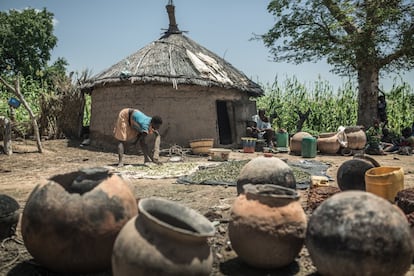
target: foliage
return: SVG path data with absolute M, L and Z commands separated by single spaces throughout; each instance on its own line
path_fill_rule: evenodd
M 57 138 L 62 137 L 65 130 L 76 128 L 76 123 L 78 119 L 79 115 L 77 110 L 83 108 L 84 97 L 79 88 L 79 80 L 75 81 L 65 75 L 55 74 L 51 80 L 53 85 L 35 80 L 30 77 L 20 78 L 20 88 L 23 95 L 33 112 L 39 123 L 40 132 L 42 136 L 47 136 L 50 138 Z M 14 129 L 18 131 L 17 135 L 24 136 L 31 135 L 32 130 L 30 126 L 30 117 L 25 108 L 21 107 L 13 109 L 15 116 L 15 125 Z M 8 100 L 14 95 L 0 84 L 0 116 L 4 116 L 11 117 L 11 110 L 8 104 Z M 85 107 L 85 111 L 83 121 L 89 123 L 90 117 L 90 98 L 89 100 L 89 106 Z M 13 84 L 15 78 L 10 76 L 5 79 L 10 83 Z
M 20 78 L 20 88 L 22 93 L 29 105 L 33 112 L 38 115 L 40 110 L 39 108 L 38 93 L 46 93 L 47 90 L 43 87 L 42 87 L 38 81 L 34 80 L 29 77 L 25 78 Z M 7 91 L 4 86 L 0 85 L 0 114 L 4 116 L 10 116 L 10 109 L 8 105 L 8 100 L 15 96 L 11 92 Z M 25 109 L 21 106 L 16 110 L 16 121 L 30 121 L 29 115 Z M 13 84 L 15 82 L 10 78 L 8 78 L 9 83 Z
M 90 125 L 91 109 L 91 95 L 87 94 L 84 95 L 85 99 L 85 104 L 83 118 L 83 126 L 88 126 Z
M 13 129 L 21 136 L 25 136 L 31 134 L 33 130 L 30 121 L 31 121 L 30 116 L 27 110 L 21 105 L 18 109 L 13 108 L 12 110 L 8 104 L 10 98 L 15 96 L 2 85 L 0 85 L 0 116 L 5 116 L 11 118 L 14 116 L 15 123 Z M 38 95 L 42 93 L 46 93 L 46 90 L 40 85 L 38 81 L 31 79 L 33 78 L 27 77 L 29 78 L 20 78 L 20 90 L 29 106 L 36 118 L 39 115 L 40 111 Z M 10 77 L 5 79 L 14 87 L 14 80 Z
M 275 61 L 283 61 L 299 63 L 324 59 L 333 67 L 333 72 L 343 75 L 352 76 L 358 75 L 358 98 L 357 120 L 359 124 L 371 125 L 377 112 L 376 101 L 378 94 L 378 80 L 381 73 L 392 72 L 399 70 L 409 70 L 414 68 L 414 2 L 409 0 L 380 1 L 364 0 L 272 0 L 268 6 L 268 11 L 275 17 L 275 24 L 267 33 L 255 37 L 262 40 L 269 49 Z
M 314 135 L 325 132 L 336 132 L 339 126 L 353 126 L 357 124 L 357 90 L 354 84 L 350 82 L 346 83 L 336 91 L 326 81 L 318 80 L 311 86 L 307 87 L 294 77 L 285 80 L 279 84 L 277 80 L 270 86 L 265 87 L 265 95 L 257 100 L 258 108 L 263 108 L 267 110 L 267 114 L 273 119 L 272 124 L 275 129 L 281 128 L 286 130 L 290 133 L 295 133 L 298 120 L 297 111 L 305 112 L 309 107 L 311 111 L 308 118 L 305 122 L 302 130 L 310 133 Z M 388 115 L 389 122 L 388 127 L 398 134 L 403 126 L 410 126 L 414 119 L 414 93 L 413 88 L 406 83 L 396 85 L 386 94 Z
M 276 20 L 275 25 L 265 34 L 260 36 L 273 55 L 275 61 L 285 61 L 297 63 L 325 58 L 329 64 L 333 65 L 337 73 L 343 73 L 347 74 L 351 71 L 356 72 L 362 66 L 373 65 L 379 68 L 386 67 L 390 70 L 396 69 L 408 69 L 413 68 L 414 56 L 414 29 L 412 23 L 414 19 L 414 3 L 410 1 L 383 1 L 355 0 L 351 1 L 335 0 L 321 0 L 311 1 L 307 0 L 289 1 L 282 1 L 276 0 L 269 3 L 268 8 L 269 13 L 273 14 Z
M 388 124 L 390 128 L 399 134 L 404 127 L 410 127 L 414 121 L 414 99 L 413 88 L 408 85 L 405 83 L 401 85 L 396 85 L 394 84 L 390 92 L 386 95 L 387 99 L 387 106 Z
M 53 14 L 44 9 L 41 11 L 31 8 L 21 11 L 15 10 L 11 10 L 7 12 L 0 12 L 0 41 L 2 41 L 2 46 L 0 49 L 0 74 L 15 75 L 19 72 L 25 77 L 31 76 L 33 78 L 41 77 L 51 56 L 51 50 L 56 46 L 57 40 L 53 33 Z
M 0 40 L 2 44 L 0 51 L 0 74 L 9 84 L 13 85 L 15 78 L 21 75 L 20 86 L 24 97 L 30 106 L 40 124 L 39 125 L 42 134 L 52 138 L 62 137 L 63 133 L 70 135 L 76 135 L 78 127 L 77 121 L 83 120 L 89 123 L 90 114 L 89 109 L 84 110 L 87 117 L 83 119 L 84 113 L 77 111 L 83 109 L 85 100 L 78 86 L 88 75 L 83 72 L 79 79 L 72 81 L 73 73 L 66 75 L 66 69 L 68 62 L 63 58 L 58 58 L 52 65 L 48 65 L 51 56 L 51 52 L 56 45 L 57 39 L 53 33 L 53 14 L 44 9 L 40 11 L 32 8 L 28 8 L 21 11 L 13 10 L 6 12 L 0 12 Z M 0 114 L 15 117 L 15 129 L 24 125 L 28 120 L 29 116 L 24 108 L 10 109 L 7 103 L 11 95 L 6 89 L 0 85 Z M 19 134 L 26 135 L 31 132 L 30 127 L 25 126 Z

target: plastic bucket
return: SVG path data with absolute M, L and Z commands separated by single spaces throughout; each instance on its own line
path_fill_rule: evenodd
M 277 147 L 283 147 L 287 148 L 288 146 L 288 144 L 289 136 L 287 132 L 276 132 L 276 143 Z
M 386 199 L 393 203 L 395 200 L 396 195 L 399 191 L 404 189 L 404 173 L 403 168 L 399 167 L 385 166 L 375 167 L 366 171 L 365 174 L 365 179 L 366 191 Z
M 255 152 L 255 148 L 257 139 L 255 138 L 248 137 L 244 137 L 240 139 L 242 140 L 243 153 L 253 153 Z
M 316 156 L 317 148 L 317 141 L 315 137 L 303 137 L 301 147 L 301 153 L 302 157 L 307 158 L 313 158 Z

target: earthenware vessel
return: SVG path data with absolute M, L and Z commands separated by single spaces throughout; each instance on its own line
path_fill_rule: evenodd
M 297 132 L 291 137 L 290 142 L 290 153 L 298 155 L 302 154 L 301 153 L 302 143 L 302 139 L 305 137 L 312 137 L 312 135 L 306 132 Z
M 360 157 L 361 158 L 356 158 L 348 160 L 342 163 L 339 167 L 337 173 L 337 182 L 339 187 L 341 191 L 350 190 L 359 190 L 366 191 L 365 182 L 365 173 L 370 169 L 379 166 L 379 165 L 375 160 L 371 160 L 366 158 Z
M 139 214 L 128 222 L 119 233 L 114 245 L 112 259 L 112 271 L 114 276 L 145 275 L 209 275 L 212 269 L 213 259 L 211 250 L 207 239 L 215 234 L 215 228 L 208 219 L 192 209 L 172 201 L 155 197 L 141 199 L 138 204 Z
M 414 249 L 408 222 L 403 213 L 385 199 L 364 191 L 346 191 L 334 195 L 323 202 L 311 215 L 308 225 L 305 243 L 313 263 L 321 275 L 404 275 L 410 267 L 414 254 Z
M 329 133 L 320 133 L 317 139 L 317 147 L 320 153 L 327 154 L 336 154 L 339 150 L 341 146 L 338 140 L 338 137 L 336 132 L 333 132 Z
M 285 266 L 291 263 L 299 253 L 303 245 L 306 231 L 307 219 L 304 211 L 299 201 L 299 195 L 295 190 L 276 185 L 264 184 L 260 185 L 246 184 L 243 192 L 234 201 L 231 211 L 231 219 L 229 223 L 228 232 L 232 247 L 237 254 L 243 261 L 252 266 L 260 268 L 276 268 Z
M 15 234 L 20 214 L 19 210 L 20 206 L 17 201 L 13 198 L 5 194 L 0 194 L 0 240 L 13 236 Z
M 297 188 L 296 187 L 296 182 L 295 177 L 293 171 L 287 163 L 278 158 L 274 157 L 256 157 L 248 162 L 242 169 L 239 174 L 236 180 L 237 184 L 237 190 L 238 194 L 243 193 L 243 186 L 246 184 L 272 184 L 282 186 L 293 189 Z
M 126 182 L 120 176 L 110 173 L 106 168 L 92 168 L 55 176 L 44 183 L 37 185 L 31 193 L 28 199 L 23 212 L 21 229 L 24 242 L 27 249 L 37 262 L 53 271 L 76 274 L 102 271 L 110 269 L 112 248 L 117 235 L 126 222 L 137 214 L 137 205 L 135 197 Z
M 344 131 L 346 135 L 347 139 L 347 148 L 357 150 L 364 149 L 367 141 L 366 135 L 364 131 L 361 127 L 355 126 L 351 127 L 346 127 Z

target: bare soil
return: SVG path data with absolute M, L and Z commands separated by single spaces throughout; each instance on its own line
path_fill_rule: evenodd
M 178 202 L 194 209 L 216 223 L 216 235 L 209 240 L 214 256 L 214 263 L 212 275 L 308 275 L 317 274 L 305 246 L 293 263 L 286 267 L 275 270 L 260 270 L 250 267 L 241 261 L 231 247 L 227 234 L 227 225 L 229 220 L 230 206 L 237 195 L 236 186 L 211 185 L 177 184 L 177 178 L 167 178 L 163 179 L 128 179 L 137 199 L 153 196 L 157 196 Z M 61 140 L 55 140 L 43 141 L 44 152 L 40 155 L 33 140 L 13 141 L 13 155 L 9 156 L 0 153 L 0 194 L 6 194 L 16 199 L 22 212 L 29 194 L 38 183 L 57 174 L 75 171 L 81 168 L 104 166 L 115 166 L 117 162 L 117 155 L 113 152 L 107 152 L 99 151 L 91 147 L 81 147 L 79 141 Z M 37 264 L 24 247 L 19 225 L 15 237 L 3 241 L 0 245 L 0 275 L 58 275 Z M 383 156 L 371 156 L 383 166 L 399 166 L 403 168 L 405 173 L 405 188 L 414 187 L 414 157 L 392 154 Z M 336 174 L 339 167 L 343 162 L 352 158 L 338 155 L 318 155 L 313 159 L 330 165 L 327 174 L 335 180 L 329 184 L 337 187 Z M 243 153 L 239 150 L 233 150 L 230 154 L 229 160 L 236 160 L 247 159 L 263 155 L 263 153 Z M 126 155 L 125 163 L 135 165 L 143 163 L 143 155 Z M 296 156 L 285 153 L 276 153 L 275 157 L 284 158 L 288 160 L 301 160 L 301 156 Z M 186 156 L 186 160 L 208 162 L 208 157 L 202 156 Z M 306 209 L 307 190 L 300 190 L 303 207 Z M 410 270 L 406 275 L 414 275 L 414 265 Z M 161 161 L 168 162 L 169 156 L 162 156 Z M 112 275 L 109 271 L 93 275 Z

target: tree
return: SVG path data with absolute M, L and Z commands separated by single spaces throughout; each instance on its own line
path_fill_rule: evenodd
M 34 78 L 39 78 L 39 74 L 47 67 L 47 63 L 51 57 L 51 50 L 56 46 L 57 40 L 53 33 L 53 14 L 44 9 L 41 11 L 31 8 L 21 11 L 15 10 L 11 10 L 7 12 L 0 12 L 0 39 L 1 43 L 0 52 L 0 74 L 12 74 L 17 75 L 19 71 L 23 77 L 30 76 Z
M 380 73 L 394 72 L 398 70 L 409 70 L 414 68 L 414 2 L 409 0 L 275 0 L 269 3 L 268 10 L 276 19 L 275 25 L 266 33 L 257 37 L 262 40 L 269 49 L 275 61 L 286 61 L 298 64 L 303 62 L 316 61 L 325 58 L 328 64 L 333 66 L 332 72 L 342 75 L 358 76 L 358 124 L 370 126 L 377 115 L 377 99 Z
M 21 101 L 28 112 L 31 119 L 36 140 L 39 153 L 43 153 L 41 142 L 37 121 L 35 116 L 29 105 L 23 96 L 20 89 L 19 75 L 17 75 L 15 81 L 15 85 L 14 87 L 12 86 L 0 76 L 0 83 L 1 83 L 17 97 Z

